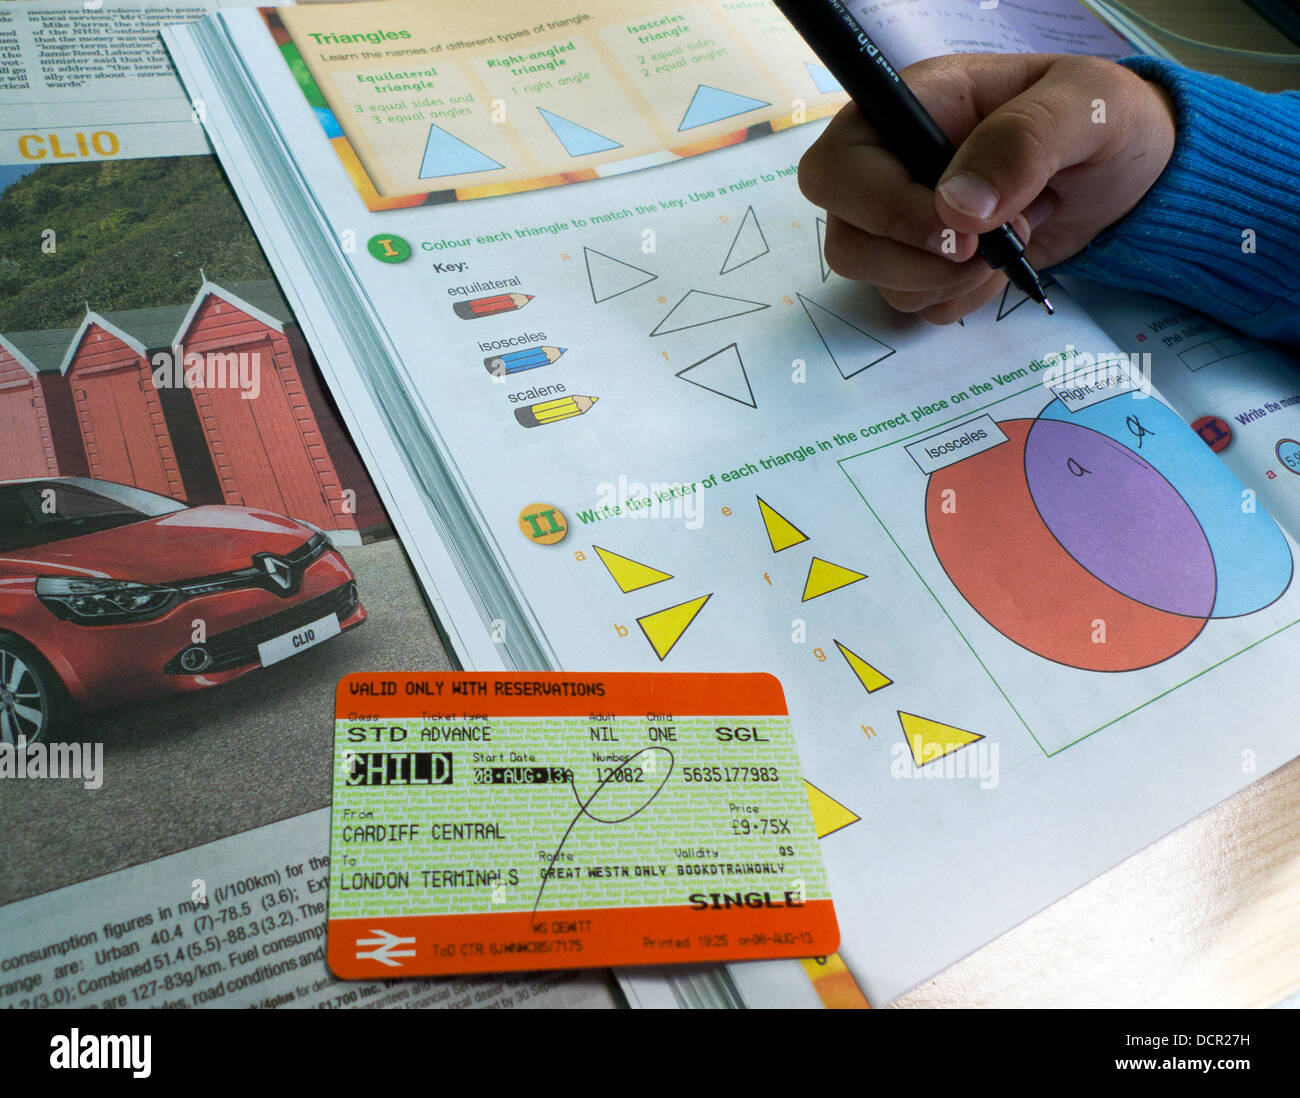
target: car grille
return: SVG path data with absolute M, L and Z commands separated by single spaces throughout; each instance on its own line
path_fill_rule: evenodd
M 203 646 L 213 661 L 199 672 L 187 670 L 181 663 L 181 653 L 177 653 L 163 666 L 166 674 L 186 674 L 218 672 L 256 662 L 258 658 L 258 645 L 282 635 L 296 630 L 331 613 L 338 617 L 340 624 L 353 614 L 358 604 L 358 595 L 355 583 L 349 582 L 326 594 L 289 609 L 210 637 Z
M 272 554 L 256 554 L 252 566 L 223 573 L 181 581 L 173 585 L 187 598 L 250 587 L 265 589 L 279 597 L 290 597 L 298 592 L 304 571 L 330 548 L 330 542 L 322 535 L 316 535 L 291 552 L 280 555 Z M 266 556 L 274 556 L 286 566 L 288 584 L 281 586 L 271 580 L 265 567 L 256 562 Z

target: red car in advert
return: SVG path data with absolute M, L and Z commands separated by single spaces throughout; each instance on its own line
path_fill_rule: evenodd
M 92 708 L 216 686 L 315 646 L 366 620 L 353 573 L 324 532 L 306 523 L 262 510 L 231 506 L 195 506 L 125 485 L 72 476 L 0 482 L 0 743 L 16 744 L 21 735 L 29 744 L 56 730 L 72 708 Z

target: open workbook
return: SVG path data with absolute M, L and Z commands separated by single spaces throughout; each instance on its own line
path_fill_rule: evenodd
M 1292 582 L 1300 508 L 1300 380 L 1287 356 L 1166 302 L 1054 288 L 1050 318 L 1010 292 L 960 325 L 937 329 L 890 311 L 872 290 L 833 275 L 824 260 L 824 218 L 797 191 L 797 161 L 845 95 L 768 3 L 544 0 L 510 9 L 394 2 L 230 13 L 164 35 L 223 163 L 263 243 L 460 659 L 470 668 L 771 671 L 784 685 L 844 939 L 837 957 L 807 966 L 823 989 L 842 987 L 845 968 L 874 1003 L 887 1001 L 1300 751 L 1287 685 L 1300 650 L 1300 596 Z M 976 5 L 854 4 L 898 65 L 944 50 L 1069 50 L 1122 57 L 1126 44 L 1074 3 Z M 794 994 L 798 963 L 731 969 L 754 1002 Z

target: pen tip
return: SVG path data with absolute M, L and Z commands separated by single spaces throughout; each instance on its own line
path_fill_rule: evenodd
M 1054 308 L 1048 299 L 1044 298 L 1042 304 L 1047 314 L 1052 316 L 1054 313 Z

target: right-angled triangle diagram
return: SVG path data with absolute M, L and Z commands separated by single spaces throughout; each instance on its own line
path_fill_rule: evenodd
M 621 144 L 564 117 L 538 107 L 539 112 L 571 157 L 580 157 L 622 148 Z
M 649 335 L 656 336 L 689 329 L 770 308 L 767 304 L 692 289 L 681 299 Z
M 658 276 L 641 268 L 584 246 L 584 255 L 594 304 L 598 304 L 630 291 L 655 280 Z
M 675 376 L 694 385 L 752 408 L 758 407 L 737 345 L 733 344 L 678 372 Z
M 801 294 L 797 294 L 802 306 L 843 378 L 848 379 L 895 353 L 894 349 L 855 325 Z
M 503 165 L 435 124 L 431 125 L 419 174 L 421 179 L 469 174 L 502 169 Z
M 722 266 L 720 274 L 724 275 L 770 253 L 770 249 L 752 206 L 747 211 L 737 232 Z
M 1008 282 L 1000 301 L 995 321 L 1000 321 L 1029 299 L 1027 295 L 1015 287 L 1013 283 Z M 1050 274 L 1043 277 L 1040 284 L 1045 288 L 1054 284 L 1054 280 Z

